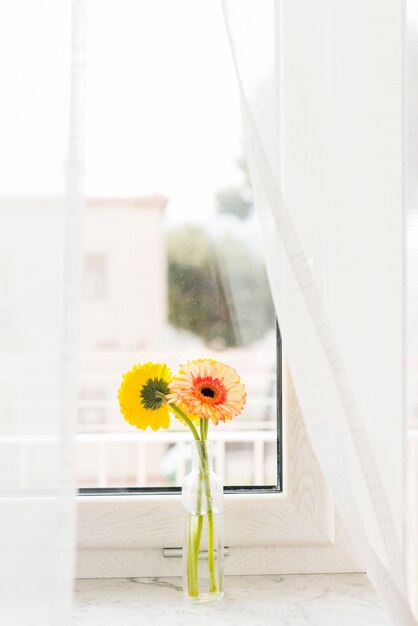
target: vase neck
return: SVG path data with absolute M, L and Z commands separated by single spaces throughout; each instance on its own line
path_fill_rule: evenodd
M 192 456 L 192 470 L 198 471 L 202 469 L 205 469 L 209 471 L 213 470 L 213 441 L 197 441 L 195 440 L 191 442 Z

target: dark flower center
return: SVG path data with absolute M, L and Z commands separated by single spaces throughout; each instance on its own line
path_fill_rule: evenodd
M 157 395 L 156 396 L 156 392 L 164 394 L 168 394 L 169 391 L 167 382 L 161 379 L 156 378 L 152 379 L 149 379 L 143 386 L 140 392 L 140 396 L 141 402 L 144 408 L 150 410 L 158 410 L 165 404 L 165 400 Z
M 201 394 L 206 397 L 213 398 L 215 397 L 215 392 L 212 388 L 208 387 L 203 387 L 201 390 Z

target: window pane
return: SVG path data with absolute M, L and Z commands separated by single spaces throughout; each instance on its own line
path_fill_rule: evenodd
M 191 434 L 173 417 L 169 430 L 139 431 L 126 423 L 118 410 L 117 393 L 122 374 L 138 362 L 167 362 L 174 370 L 188 359 L 211 356 L 236 368 L 247 387 L 247 404 L 243 413 L 228 424 L 211 425 L 210 438 L 215 440 L 218 468 L 227 485 L 277 485 L 277 342 L 274 312 L 267 281 L 241 135 L 238 92 L 219 5 L 211 0 L 196 3 L 191 0 L 126 0 L 122 5 L 115 0 L 89 0 L 87 78 L 87 204 L 82 342 L 82 372 L 79 401 L 78 467 L 80 487 L 159 487 L 179 485 L 189 465 L 187 442 Z

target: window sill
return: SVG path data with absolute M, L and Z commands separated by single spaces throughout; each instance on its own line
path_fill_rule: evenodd
M 181 579 L 177 577 L 164 578 L 99 579 L 77 580 L 72 624 L 108 624 L 130 626 L 137 625 L 139 620 L 145 623 L 157 623 L 161 626 L 175 623 L 184 626 L 191 626 L 197 623 L 207 626 L 218 623 L 248 625 L 279 622 L 297 626 L 336 626 L 353 626 L 385 626 L 390 624 L 375 592 L 364 574 L 336 574 L 331 575 L 245 576 L 226 577 L 225 596 L 222 601 L 201 606 L 192 605 L 182 596 Z

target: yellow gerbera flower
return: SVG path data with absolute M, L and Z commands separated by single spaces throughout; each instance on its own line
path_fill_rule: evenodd
M 219 421 L 227 421 L 240 413 L 245 405 L 246 393 L 237 373 L 232 367 L 211 359 L 199 359 L 180 366 L 180 372 L 169 384 L 169 401 L 180 405 L 188 412 L 199 418 L 211 419 L 216 425 Z
M 149 426 L 155 431 L 160 427 L 167 428 L 170 422 L 168 407 L 164 399 L 156 393 L 168 394 L 169 386 L 173 376 L 170 370 L 166 364 L 147 363 L 143 365 L 139 364 L 123 375 L 123 380 L 118 392 L 118 396 L 121 412 L 130 424 L 144 430 Z

